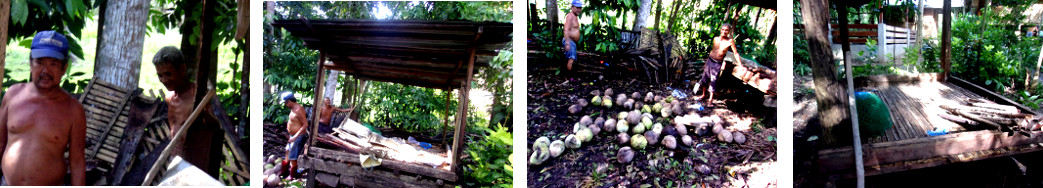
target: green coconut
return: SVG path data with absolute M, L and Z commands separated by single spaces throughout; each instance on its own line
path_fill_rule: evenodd
M 646 104 L 642 106 L 641 111 L 641 112 L 646 113 L 647 113 L 651 112 L 651 107 Z
M 548 147 L 550 143 L 550 141 L 548 137 L 544 136 L 539 138 L 533 143 L 533 148 Z
M 616 127 L 616 131 L 623 133 L 627 132 L 629 130 L 629 126 L 627 122 L 625 121 L 619 120 L 621 121 L 617 121 Z
M 611 108 L 613 105 L 612 101 L 609 99 L 603 99 L 602 105 L 607 108 Z
M 650 112 L 660 112 L 663 107 L 662 103 L 655 103 L 652 107 L 652 111 Z
M 632 133 L 636 134 L 640 134 L 644 132 L 646 129 L 647 128 L 643 125 L 635 125 L 632 130 Z
M 587 127 L 583 127 L 576 133 L 576 137 L 580 139 L 583 142 L 588 142 L 592 139 L 593 135 L 593 133 L 591 129 Z
M 549 148 L 538 148 L 533 151 L 533 152 L 529 159 L 529 164 L 532 165 L 539 165 L 546 161 L 550 156 Z
M 641 120 L 641 125 L 645 126 L 646 129 L 650 129 L 652 127 L 653 123 L 652 119 L 648 116 L 643 116 Z
M 630 139 L 631 146 L 635 149 L 644 149 L 647 145 L 648 144 L 646 139 L 643 135 L 639 134 L 634 134 Z
M 671 116 L 673 111 L 672 108 L 662 108 L 660 111 L 661 118 L 662 117 L 669 117 Z
M 591 103 L 595 106 L 601 106 L 602 101 L 600 96 L 595 96 L 591 99 Z
M 582 141 L 575 135 L 568 135 L 565 140 L 565 144 L 567 148 L 573 149 L 577 149 L 582 146 Z
M 621 112 L 617 115 L 616 119 L 621 121 L 625 120 L 628 116 L 628 112 L 624 111 L 625 112 Z

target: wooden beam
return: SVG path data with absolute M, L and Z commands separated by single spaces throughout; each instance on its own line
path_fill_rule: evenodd
M 168 163 L 169 161 L 168 157 L 174 146 L 175 147 L 181 147 L 180 144 L 175 144 L 183 141 L 189 129 L 210 100 L 216 93 L 213 88 L 208 87 L 206 95 L 202 97 L 201 103 L 196 106 L 191 114 L 171 140 L 171 141 L 162 151 L 155 163 L 153 163 L 144 180 L 140 186 L 146 186 L 150 184 L 157 175 L 158 171 L 162 168 L 160 164 Z
M 313 104 L 314 106 L 312 116 L 309 125 L 310 132 L 309 136 L 308 147 L 315 146 L 316 139 L 318 132 L 318 126 L 320 118 L 318 117 L 321 112 L 319 112 L 320 108 L 323 104 L 324 100 L 322 100 L 324 88 L 325 70 L 323 65 L 326 59 L 326 52 L 320 50 L 320 56 L 316 69 L 317 69 L 314 95 Z M 316 183 L 315 174 L 315 168 L 309 168 L 309 174 L 307 180 L 307 188 L 314 188 Z M 307 154 L 311 152 L 310 150 L 305 150 L 303 154 Z
M 943 5 L 943 21 L 941 44 L 941 64 L 943 71 L 943 81 L 948 79 L 951 67 L 951 48 L 952 50 L 951 42 L 952 38 L 951 34 L 952 12 L 951 0 L 944 0 Z
M 451 172 L 442 170 L 428 166 L 418 164 L 386 159 L 385 158 L 377 168 L 383 168 L 431 177 L 440 179 L 452 182 L 456 182 L 458 177 Z M 316 147 L 311 147 L 308 149 L 314 153 L 308 155 L 316 159 L 324 161 L 342 163 L 348 163 L 349 166 L 358 165 L 360 160 L 359 155 L 355 153 L 345 152 Z
M 866 154 L 864 166 L 869 167 L 921 160 L 945 156 L 993 149 L 997 149 L 1027 145 L 1043 142 L 1043 132 L 1031 132 L 1031 137 L 1018 134 L 1010 136 L 1003 132 L 988 130 L 973 131 L 956 133 L 940 136 L 911 139 L 888 142 L 868 144 L 863 145 L 863 149 Z M 818 151 L 820 170 L 828 173 L 849 171 L 854 165 L 850 153 L 854 151 L 851 146 L 841 148 L 827 149 Z M 1037 151 L 1043 148 L 1036 147 Z
M 473 47 L 469 50 L 471 53 L 469 57 L 466 81 L 462 86 L 460 92 L 460 100 L 458 113 L 459 115 L 457 121 L 458 122 L 454 136 L 454 141 L 451 155 L 452 159 L 451 168 L 453 172 L 460 172 L 460 156 L 462 149 L 463 141 L 467 124 L 467 109 L 469 102 L 469 92 L 471 87 L 470 84 L 473 79 L 475 55 L 475 50 Z M 485 28 L 479 27 L 475 37 L 476 39 L 480 37 L 484 31 Z

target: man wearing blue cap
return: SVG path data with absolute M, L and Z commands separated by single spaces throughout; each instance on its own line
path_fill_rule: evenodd
M 85 143 L 86 139 L 85 112 L 80 103 L 66 91 L 59 87 L 59 83 L 68 66 L 68 43 L 65 36 L 53 31 L 40 31 L 34 36 L 31 46 L 31 83 L 21 83 L 13 85 L 8 89 L 0 104 L 0 145 L 4 146 L 0 154 L 0 165 L 4 173 L 0 183 L 4 185 L 85 185 Z M 67 172 L 71 173 L 71 182 L 64 182 Z M 64 152 L 69 152 L 69 159 L 65 157 Z
M 580 26 L 578 22 L 578 17 L 582 10 L 583 5 L 580 0 L 573 0 L 572 5 L 570 12 L 566 15 L 564 29 L 564 34 L 563 43 L 565 54 L 568 59 L 567 70 L 572 70 L 572 66 L 574 62 L 577 58 L 577 43 L 580 39 Z
M 293 92 L 286 92 L 280 95 L 280 100 L 286 107 L 290 109 L 290 113 L 287 120 L 287 130 L 291 135 L 288 141 L 286 157 L 282 164 L 284 170 L 290 170 L 290 179 L 297 177 L 299 178 L 297 160 L 303 149 L 308 137 L 307 128 L 308 126 L 305 109 L 297 102 Z

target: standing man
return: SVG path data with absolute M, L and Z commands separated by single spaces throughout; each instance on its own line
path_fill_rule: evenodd
M 713 105 L 713 98 L 716 87 L 717 80 L 720 75 L 723 68 L 724 57 L 726 56 L 728 50 L 732 48 L 735 45 L 732 36 L 733 27 L 728 23 L 723 23 L 720 28 L 720 36 L 713 38 L 713 47 L 710 52 L 709 56 L 704 67 L 702 77 L 698 83 L 697 90 L 703 85 L 707 86 L 707 90 L 700 90 L 709 93 L 709 98 L 707 101 L 707 106 L 712 107 Z M 701 99 L 705 97 L 707 93 L 703 93 L 696 97 Z
M 578 22 L 578 17 L 582 10 L 583 5 L 580 0 L 573 0 L 572 5 L 570 12 L 566 15 L 564 27 L 564 34 L 563 43 L 565 54 L 568 59 L 567 70 L 571 71 L 573 63 L 577 58 L 577 43 L 580 39 L 580 26 Z
M 3 174 L 0 185 L 61 185 L 66 184 L 80 186 L 85 185 L 85 148 L 86 136 L 85 113 L 82 105 L 66 91 L 59 87 L 59 83 L 68 66 L 68 43 L 66 37 L 54 31 L 39 31 L 34 37 L 31 46 L 31 83 L 21 83 L 10 86 L 0 105 L 0 142 L 4 149 L 0 152 Z M 64 182 L 67 172 L 70 173 L 71 182 Z M 65 152 L 69 152 L 69 158 L 64 157 Z
M 175 46 L 165 46 L 154 55 L 153 60 L 158 78 L 167 90 L 172 93 L 165 98 L 168 107 L 167 120 L 170 131 L 170 137 L 173 138 L 188 119 L 195 107 L 196 100 L 195 95 L 197 90 L 195 82 L 189 81 L 184 54 Z M 208 105 L 203 110 L 187 131 L 181 147 L 175 147 L 171 153 L 172 156 L 181 156 L 186 161 L 207 172 L 211 177 L 220 178 L 220 158 L 210 156 L 220 156 L 221 146 L 220 142 L 223 142 L 224 136 L 216 125 L 217 120 Z
M 319 133 L 322 134 L 331 133 L 333 127 L 330 125 L 332 121 L 332 115 L 333 111 L 345 112 L 349 113 L 353 111 L 353 107 L 349 109 L 342 109 L 331 105 L 331 101 L 329 97 L 324 97 L 324 105 L 321 109 L 319 127 Z
M 303 149 L 308 137 L 307 128 L 308 127 L 305 109 L 298 103 L 292 92 L 286 92 L 281 95 L 281 101 L 290 111 L 287 122 L 286 128 L 291 137 L 288 139 L 287 152 L 286 157 L 282 165 L 284 170 L 290 170 L 290 179 L 299 176 L 297 168 L 298 169 L 297 160 Z

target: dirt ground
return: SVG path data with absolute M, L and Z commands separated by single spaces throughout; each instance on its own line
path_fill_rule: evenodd
M 1037 152 L 989 159 L 972 162 L 953 164 L 874 176 L 866 177 L 865 182 L 866 187 L 1043 187 L 1043 160 L 1038 160 L 1043 156 L 1043 152 Z M 818 173 L 815 161 L 817 158 L 816 154 L 819 149 L 818 141 L 810 138 L 820 136 L 821 132 L 816 117 L 817 109 L 810 75 L 795 75 L 793 83 L 794 106 L 793 117 L 794 147 L 794 187 L 808 188 L 829 187 L 855 187 L 855 179 L 845 179 Z
M 686 113 L 694 113 L 704 116 L 716 115 L 725 121 L 724 128 L 741 132 L 749 138 L 745 144 L 725 143 L 716 140 L 716 136 L 694 136 L 695 147 L 681 146 L 674 150 L 658 145 L 650 145 L 642 150 L 637 150 L 633 161 L 626 164 L 618 163 L 616 153 L 621 146 L 612 131 L 604 130 L 579 149 L 567 149 L 560 157 L 552 158 L 540 165 L 529 167 L 527 184 L 531 187 L 636 187 L 643 186 L 666 187 L 774 187 L 777 183 L 775 175 L 776 155 L 776 130 L 773 125 L 775 109 L 762 107 L 763 94 L 739 88 L 722 91 L 715 103 L 716 108 L 686 109 Z M 624 110 L 618 107 L 607 108 L 590 105 L 579 114 L 569 114 L 567 108 L 580 98 L 591 100 L 590 91 L 611 88 L 617 93 L 627 93 L 638 92 L 643 95 L 648 92 L 661 96 L 667 96 L 676 90 L 689 96 L 679 99 L 684 106 L 693 107 L 697 105 L 706 106 L 705 102 L 694 100 L 690 85 L 655 85 L 632 78 L 611 78 L 581 73 L 559 73 L 554 65 L 530 63 L 527 76 L 528 148 L 539 137 L 546 136 L 552 140 L 563 140 L 571 131 L 573 125 L 582 115 L 613 116 Z M 728 83 L 723 80 L 719 85 L 736 83 Z M 773 117 L 764 117 L 769 113 Z

